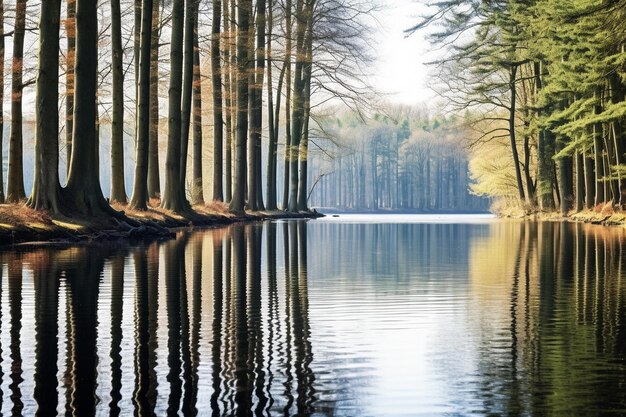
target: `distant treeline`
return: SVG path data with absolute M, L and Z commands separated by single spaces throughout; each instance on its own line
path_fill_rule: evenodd
M 352 113 L 325 118 L 322 125 L 321 139 L 315 139 L 314 143 L 323 142 L 321 155 L 315 158 L 312 168 L 312 181 L 316 183 L 311 196 L 311 206 L 350 208 L 355 209 L 399 209 L 429 211 L 443 210 L 458 211 L 482 211 L 488 208 L 489 200 L 469 193 L 470 180 L 466 135 L 455 118 L 429 118 L 422 109 L 396 107 L 373 116 L 367 123 Z M 324 135 L 333 140 L 323 140 Z

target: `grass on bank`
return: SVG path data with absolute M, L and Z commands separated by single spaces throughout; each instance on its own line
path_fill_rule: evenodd
M 490 210 L 499 217 L 508 218 L 535 218 L 539 220 L 554 221 L 562 221 L 566 219 L 579 222 L 610 225 L 621 225 L 626 227 L 626 211 L 615 207 L 611 202 L 597 205 L 590 209 L 584 209 L 580 211 L 570 210 L 565 217 L 559 210 L 551 211 L 544 211 L 537 208 L 525 205 L 521 206 L 516 202 L 510 201 L 500 200 L 493 203 Z
M 183 215 L 161 208 L 159 199 L 153 199 L 149 202 L 147 211 L 132 210 L 126 205 L 112 203 L 113 209 L 124 213 L 132 227 L 123 221 L 119 222 L 108 218 L 68 218 L 57 216 L 52 216 L 48 213 L 31 209 L 22 204 L 0 204 L 0 246 L 22 242 L 86 239 L 137 237 L 152 233 L 170 234 L 169 229 L 199 226 L 214 226 L 227 224 L 242 220 L 252 221 L 273 218 L 288 218 L 317 217 L 317 213 L 287 213 L 280 211 L 247 212 L 241 215 L 237 215 L 230 212 L 227 205 L 221 202 L 214 202 L 192 206 L 192 211 Z

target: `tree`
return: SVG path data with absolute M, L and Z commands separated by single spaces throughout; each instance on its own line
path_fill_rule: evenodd
M 262 130 L 263 112 L 263 86 L 265 70 L 265 43 L 266 21 L 266 4 L 265 0 L 257 0 L 256 5 L 256 46 L 255 50 L 250 50 L 248 55 L 253 55 L 251 66 L 255 69 L 250 73 L 250 99 L 249 106 L 250 112 L 249 127 L 248 179 L 248 206 L 253 210 L 263 210 L 261 161 Z
M 67 40 L 66 65 L 66 89 L 65 124 L 66 146 L 66 174 L 69 175 L 71 155 L 72 153 L 72 142 L 74 126 L 74 113 L 75 71 L 76 28 L 76 0 L 67 0 L 67 14 L 65 24 L 65 28 Z
M 4 86 L 4 67 L 5 51 L 4 28 L 4 0 L 0 0 L 0 86 Z M 4 88 L 0 88 L 0 156 L 3 155 L 4 125 Z M 4 203 L 5 198 L 4 191 L 4 165 L 2 161 L 0 164 L 0 203 Z M 0 159 L 4 159 L 1 156 Z
M 45 210 L 57 214 L 61 212 L 60 197 L 59 168 L 59 150 L 58 141 L 59 123 L 58 100 L 59 92 L 58 88 L 59 68 L 59 43 L 61 0 L 49 0 L 41 3 L 39 46 L 39 62 L 36 86 L 36 125 L 35 148 L 35 167 L 33 188 L 28 204 L 32 208 L 39 210 Z
M 286 39 L 285 54 L 286 79 L 287 81 L 286 88 L 285 111 L 285 140 L 284 163 L 283 193 L 282 200 L 282 210 L 288 209 L 289 199 L 290 173 L 292 137 L 291 128 L 291 120 L 292 74 L 292 11 L 293 7 L 292 0 L 286 0 L 285 15 L 285 35 Z
M 246 145 L 248 137 L 248 102 L 249 94 L 248 90 L 249 86 L 250 62 L 248 54 L 248 49 L 250 34 L 250 17 L 252 13 L 252 0 L 240 0 L 238 8 L 237 54 L 237 66 L 238 74 L 236 83 L 237 87 L 236 135 L 235 152 L 235 162 L 232 199 L 229 207 L 232 212 L 240 212 L 244 211 L 245 197 L 246 167 L 246 159 L 247 150 Z
M 160 0 L 153 0 L 153 12 L 151 50 L 150 79 L 150 129 L 148 165 L 148 198 L 158 198 L 160 195 L 160 178 L 158 145 L 159 137 L 159 54 L 160 22 Z
M 278 124 L 279 118 L 282 87 L 286 67 L 283 65 L 279 77 L 276 100 L 277 98 L 276 111 L 274 107 L 273 77 L 272 73 L 274 58 L 272 54 L 273 30 L 274 18 L 273 20 L 274 1 L 270 0 L 267 9 L 267 45 L 266 50 L 267 72 L 267 93 L 268 101 L 267 105 L 269 138 L 268 143 L 268 151 L 266 181 L 266 206 L 268 210 L 277 210 L 276 184 L 277 178 L 277 157 L 278 135 Z
M 76 15 L 76 51 L 74 125 L 70 168 L 67 185 L 64 191 L 64 199 L 77 214 L 89 216 L 109 216 L 115 214 L 103 196 L 99 181 L 96 121 L 97 61 L 98 42 L 97 5 L 91 0 L 77 0 Z
M 303 123 L 299 149 L 300 167 L 297 202 L 297 208 L 302 211 L 307 210 L 308 191 L 307 187 L 308 181 L 308 152 L 309 130 L 309 124 L 311 108 L 311 84 L 313 61 L 313 21 L 314 1 L 310 1 L 307 12 L 310 23 L 305 37 L 304 44 L 305 63 L 303 69 Z
M 139 73 L 138 98 L 138 111 L 135 171 L 135 177 L 133 193 L 130 203 L 130 207 L 134 209 L 143 210 L 147 210 L 148 190 L 148 169 L 150 130 L 150 68 L 151 64 L 152 22 L 153 0 L 143 0 L 142 8 Z
M 460 110 L 476 107 L 484 117 L 479 117 L 476 121 L 489 120 L 494 121 L 494 126 L 485 132 L 480 141 L 496 139 L 504 135 L 509 137 L 512 160 L 520 203 L 526 202 L 527 191 L 524 187 L 517 141 L 518 93 L 519 84 L 526 78 L 522 76 L 522 66 L 529 64 L 529 58 L 522 54 L 524 37 L 520 30 L 520 23 L 517 11 L 504 0 L 487 3 L 477 2 L 468 8 L 463 2 L 456 1 L 434 4 L 435 11 L 407 32 L 411 33 L 437 21 L 443 23 L 440 29 L 430 36 L 431 40 L 448 47 L 449 54 L 444 58 L 436 61 L 442 82 L 446 87 L 451 101 Z
M 223 71 L 224 73 L 224 105 L 223 109 L 226 135 L 226 145 L 224 151 L 224 201 L 230 202 L 232 198 L 232 165 L 233 159 L 232 155 L 233 145 L 233 125 L 234 79 L 231 75 L 234 66 L 231 61 L 233 57 L 232 46 L 233 39 L 231 26 L 234 27 L 231 23 L 230 2 L 227 0 L 223 0 L 223 32 L 222 53 L 224 61 Z
M 194 36 L 195 21 L 197 20 L 199 3 L 198 0 L 186 0 L 186 6 L 184 28 L 184 51 L 183 74 L 181 113 L 181 149 L 180 160 L 179 187 L 182 189 L 183 197 L 185 196 L 189 140 L 191 124 L 193 85 L 194 51 Z
M 162 207 L 177 212 L 182 212 L 188 208 L 184 193 L 184 188 L 180 188 L 181 168 L 181 103 L 183 76 L 183 37 L 185 2 L 181 0 L 174 0 L 172 4 L 172 19 L 170 50 L 170 76 L 168 98 L 168 140 L 166 160 L 166 175 L 165 188 L 162 199 Z
M 18 202 L 25 199 L 25 195 L 23 175 L 23 141 L 22 118 L 23 70 L 24 44 L 26 13 L 26 0 L 16 0 L 16 7 L 13 46 L 11 96 L 11 119 L 9 143 L 9 167 L 7 183 L 7 194 L 6 198 L 7 202 Z
M 111 0 L 111 33 L 112 55 L 112 70 L 113 80 L 112 93 L 113 97 L 112 110 L 112 129 L 111 146 L 111 201 L 126 204 L 127 199 L 124 181 L 124 145 L 123 141 L 124 133 L 124 91 L 123 52 L 122 44 L 120 0 Z
M 305 37 L 312 24 L 313 15 L 312 10 L 313 0 L 297 0 L 296 7 L 296 57 L 293 87 L 292 128 L 290 150 L 290 154 L 289 199 L 287 207 L 288 211 L 293 212 L 297 211 L 298 177 L 299 148 L 304 124 L 304 103 L 305 99 L 304 94 L 305 87 L 304 70 L 306 55 L 305 47 L 306 47 Z M 309 4 L 311 9 L 309 14 Z
M 192 200 L 193 204 L 204 204 L 202 164 L 202 92 L 200 57 L 200 52 L 198 34 L 198 19 L 195 19 L 194 26 L 194 43 L 193 47 L 194 51 L 193 62 L 194 60 L 193 79 L 193 166 L 192 191 Z M 221 90 L 221 82 L 219 87 Z
M 221 67 L 220 62 L 221 58 L 220 39 L 221 8 L 221 0 L 213 0 L 213 7 L 211 47 L 211 57 L 213 113 L 213 153 L 214 157 L 213 166 L 213 186 L 212 199 L 215 201 L 223 201 L 223 116 L 223 107 Z

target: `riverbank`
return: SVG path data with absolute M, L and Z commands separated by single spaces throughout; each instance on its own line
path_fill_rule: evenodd
M 237 214 L 229 212 L 225 204 L 195 205 L 191 211 L 182 215 L 160 208 L 157 204 L 151 205 L 147 211 L 129 210 L 127 206 L 114 204 L 113 208 L 125 215 L 120 219 L 66 218 L 50 216 L 47 212 L 36 211 L 22 205 L 10 204 L 0 204 L 0 247 L 21 245 L 38 246 L 64 245 L 101 240 L 114 240 L 169 239 L 174 237 L 174 231 L 183 228 L 211 228 L 239 222 L 250 222 L 271 219 L 315 218 L 324 216 L 314 211 L 291 213 L 278 210 L 274 211 L 260 211 Z
M 581 211 L 572 210 L 566 215 L 556 211 L 525 210 L 519 207 L 506 207 L 493 210 L 494 214 L 501 218 L 529 219 L 539 221 L 549 221 L 560 222 L 565 221 L 586 223 L 610 226 L 619 226 L 626 227 L 626 211 L 615 210 L 610 203 L 605 205 L 599 205 L 591 209 L 585 209 Z

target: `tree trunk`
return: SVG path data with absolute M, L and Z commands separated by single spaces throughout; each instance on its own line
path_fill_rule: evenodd
M 23 72 L 23 59 L 26 13 L 26 0 L 16 0 L 16 9 L 13 44 L 11 103 L 11 119 L 9 145 L 9 166 L 7 184 L 7 202 L 16 203 L 25 199 L 25 195 L 23 175 L 23 141 L 22 116 Z
M 147 180 L 148 194 L 148 198 L 160 198 L 160 179 L 159 156 L 159 61 L 160 21 L 160 1 L 153 1 L 153 8 L 151 50 L 150 77 L 150 115 L 149 119 L 150 127 L 148 153 L 148 176 Z
M 313 1 L 309 1 L 306 6 L 310 9 L 306 12 L 308 17 L 307 32 L 305 43 L 305 64 L 303 70 L 304 87 L 303 96 L 303 125 L 299 149 L 300 167 L 297 208 L 302 211 L 307 210 L 307 191 L 308 169 L 308 146 L 309 124 L 311 101 L 310 103 L 312 68 L 312 27 Z M 357 187 L 351 187 L 350 194 L 352 197 Z
M 595 199 L 596 189 L 596 185 L 594 179 L 594 160 L 589 156 L 584 156 L 584 162 L 585 184 L 585 207 L 588 209 L 592 209 L 594 205 Z
M 103 196 L 98 177 L 98 163 L 96 117 L 97 70 L 98 45 L 97 4 L 91 0 L 77 0 L 76 17 L 76 52 L 75 83 L 74 130 L 71 161 L 69 175 L 65 192 L 66 200 L 78 214 L 89 216 L 110 215 L 115 214 Z
M 69 175 L 70 164 L 71 160 L 73 131 L 74 121 L 73 122 L 74 112 L 75 59 L 76 37 L 76 0 L 67 0 L 67 14 L 65 26 L 67 41 L 66 64 L 66 122 L 65 126 L 66 142 L 66 175 Z
M 248 50 L 250 31 L 250 18 L 252 10 L 252 0 L 240 0 L 238 7 L 237 58 L 237 67 L 238 71 L 237 84 L 237 109 L 235 155 L 235 171 L 233 185 L 232 199 L 229 206 L 231 211 L 240 212 L 244 211 L 245 197 L 246 171 L 246 155 L 247 151 L 246 147 L 248 132 L 248 100 L 249 96 L 248 85 L 250 67 L 250 63 L 248 59 Z
M 198 0 L 185 0 L 184 46 L 184 53 L 181 115 L 181 148 L 180 161 L 179 186 L 182 190 L 183 196 L 185 196 L 187 171 L 189 136 L 191 124 L 191 112 L 193 89 L 193 54 L 194 23 L 198 12 Z
M 292 82 L 292 66 L 291 62 L 292 52 L 292 0 L 286 0 L 285 14 L 286 38 L 285 54 L 286 78 L 287 82 L 286 87 L 285 116 L 285 137 L 284 174 L 283 193 L 282 206 L 283 210 L 287 210 L 289 201 L 290 164 L 292 139 L 291 141 L 291 104 Z
M 305 0 L 298 0 L 296 8 L 296 59 L 293 86 L 292 133 L 291 137 L 289 191 L 288 211 L 293 212 L 297 211 L 298 175 L 299 147 L 303 129 L 304 107 L 304 88 L 303 71 L 305 64 L 305 36 L 308 25 L 308 21 L 304 4 Z
M 538 198 L 538 202 L 541 209 L 550 210 L 555 207 L 553 193 L 555 183 L 554 174 L 554 164 L 552 157 L 554 154 L 554 138 L 551 132 L 547 130 L 540 130 L 538 135 L 537 156 L 537 175 L 536 190 Z M 533 65 L 536 89 L 536 94 L 538 94 L 542 88 L 541 63 L 535 62 Z M 542 116 L 538 111 L 537 116 Z
M 170 54 L 170 82 L 168 96 L 168 142 L 166 162 L 166 177 L 165 188 L 162 200 L 162 207 L 177 212 L 183 212 L 187 207 L 184 191 L 180 186 L 181 156 L 181 104 L 183 73 L 183 37 L 185 4 L 183 0 L 174 0 L 172 8 L 172 20 Z
M 584 157 L 582 151 L 576 152 L 575 161 L 576 165 L 575 169 L 575 173 L 576 177 L 575 182 L 576 189 L 575 196 L 575 207 L 576 211 L 582 211 L 584 206 L 585 193 L 584 184 L 585 186 L 584 175 L 584 171 L 583 167 L 584 163 Z
M 5 202 L 4 185 L 4 164 L 3 151 L 4 129 L 4 88 L 0 88 L 0 204 Z M 0 0 L 0 86 L 4 86 L 5 76 L 4 78 L 5 63 L 4 65 L 5 53 L 4 24 L 4 0 Z
M 124 84 L 122 36 L 121 33 L 121 17 L 120 0 L 111 0 L 111 33 L 112 55 L 112 76 L 113 80 L 112 91 L 112 117 L 111 158 L 111 192 L 110 201 L 125 204 L 127 201 L 124 179 L 124 144 L 123 140 L 124 134 Z
M 193 169 L 192 199 L 193 204 L 204 204 L 202 164 L 202 92 L 200 58 L 198 34 L 198 19 L 196 18 L 194 24 L 194 47 L 193 98 Z M 221 90 L 221 81 L 219 87 Z
M 265 0 L 257 0 L 256 5 L 256 49 L 248 51 L 252 61 L 256 61 L 254 70 L 250 74 L 250 98 L 249 105 L 250 109 L 249 130 L 248 181 L 248 204 L 251 210 L 258 210 L 263 209 L 263 205 L 262 196 L 259 194 L 261 182 L 261 176 L 260 172 L 261 164 L 261 140 L 262 118 L 262 91 L 264 74 L 265 54 Z
M 232 148 L 233 144 L 232 113 L 233 100 L 232 93 L 232 84 L 234 80 L 231 76 L 232 67 L 231 62 L 231 48 L 232 38 L 230 17 L 228 0 L 223 0 L 223 38 L 222 45 L 223 49 L 224 65 L 223 69 L 224 73 L 224 111 L 226 131 L 226 145 L 224 151 L 224 202 L 230 202 L 232 195 Z
M 139 125 L 139 111 L 138 107 L 140 91 L 139 90 L 140 64 L 141 37 L 142 15 L 142 0 L 134 0 L 134 16 L 133 39 L 134 46 L 133 47 L 134 80 L 135 94 L 135 100 L 134 104 L 135 108 L 135 139 L 137 141 Z
M 566 156 L 559 159 L 557 165 L 559 182 L 560 198 L 560 207 L 562 215 L 566 215 L 573 206 L 574 200 L 573 169 L 572 156 Z M 565 144 L 561 142 L 558 145 L 560 151 Z M 562 141 L 560 138 L 559 142 Z
M 274 107 L 273 92 L 272 63 L 273 63 L 272 48 L 273 24 L 273 4 L 270 4 L 268 11 L 268 24 L 267 56 L 267 68 L 268 86 L 267 90 L 268 100 L 268 119 L 269 135 L 268 156 L 266 178 L 266 198 L 268 210 L 275 210 L 278 208 L 277 203 L 277 165 L 278 151 L 277 153 L 282 91 L 287 65 L 287 54 L 279 76 L 276 92 L 276 103 Z
M 254 122 L 255 148 L 254 146 L 255 158 L 255 177 L 257 204 L 257 210 L 265 210 L 263 199 L 262 164 L 262 134 L 263 112 L 263 88 L 265 72 L 265 50 L 266 28 L 266 0 L 257 0 L 257 39 L 255 83 L 255 113 L 253 117 Z
M 619 204 L 619 182 L 612 174 L 611 167 L 617 165 L 617 159 L 614 144 L 613 146 L 614 141 L 612 139 L 613 135 L 609 125 L 603 125 L 603 131 L 602 136 L 605 153 L 605 175 L 612 178 L 607 185 L 610 187 L 611 199 L 614 204 Z
M 213 153 L 214 157 L 213 166 L 213 188 L 212 199 L 215 201 L 223 201 L 223 112 L 222 108 L 223 104 L 222 89 L 221 67 L 220 62 L 220 34 L 221 12 L 221 0 L 213 0 L 213 16 L 212 27 L 211 50 L 212 84 L 213 90 L 212 94 L 213 104 L 213 117 L 214 121 L 213 132 Z
M 624 161 L 624 136 L 623 127 L 620 119 L 609 122 L 609 124 L 613 138 L 612 146 L 614 147 L 614 165 L 617 166 L 623 165 Z M 624 100 L 623 91 L 620 75 L 616 72 L 612 72 L 609 76 L 610 90 L 610 99 L 611 103 L 616 104 L 620 103 Z M 625 179 L 618 169 L 615 174 L 617 177 L 616 181 L 617 201 L 620 206 L 623 206 L 626 202 L 624 193 L 626 190 L 626 184 Z
M 147 210 L 148 192 L 147 179 L 148 181 L 148 172 L 150 124 L 150 78 L 152 31 L 153 11 L 153 0 L 143 0 L 141 27 L 138 96 L 138 114 L 135 167 L 135 173 L 133 193 L 130 203 L 130 208 L 138 210 Z
M 273 0 L 270 0 L 267 10 L 267 32 L 268 32 L 266 49 L 267 71 L 268 123 L 268 150 L 266 180 L 266 201 L 268 210 L 276 210 L 276 156 L 277 138 L 275 134 L 274 102 L 273 93 L 272 60 L 273 15 Z M 280 102 L 280 90 L 277 98 Z
M 527 201 L 526 199 L 528 205 L 534 207 L 536 203 L 535 202 L 535 188 L 531 174 L 531 158 L 530 139 L 529 135 L 525 135 L 524 140 L 524 164 L 523 168 L 524 172 L 524 176 L 527 194 L 526 193 Z
M 35 165 L 33 189 L 28 204 L 32 208 L 39 210 L 46 210 L 54 214 L 61 213 L 60 198 L 58 143 L 59 119 L 58 105 L 59 51 L 59 41 L 61 0 L 48 0 L 41 3 L 39 46 L 39 62 L 36 89 L 36 107 Z
M 520 163 L 517 149 L 515 127 L 516 105 L 516 86 L 517 66 L 512 66 L 510 73 L 509 86 L 511 97 L 509 112 L 509 134 L 513 160 L 515 170 L 516 180 L 519 195 L 520 203 L 524 203 L 525 199 L 525 196 L 520 168 Z

